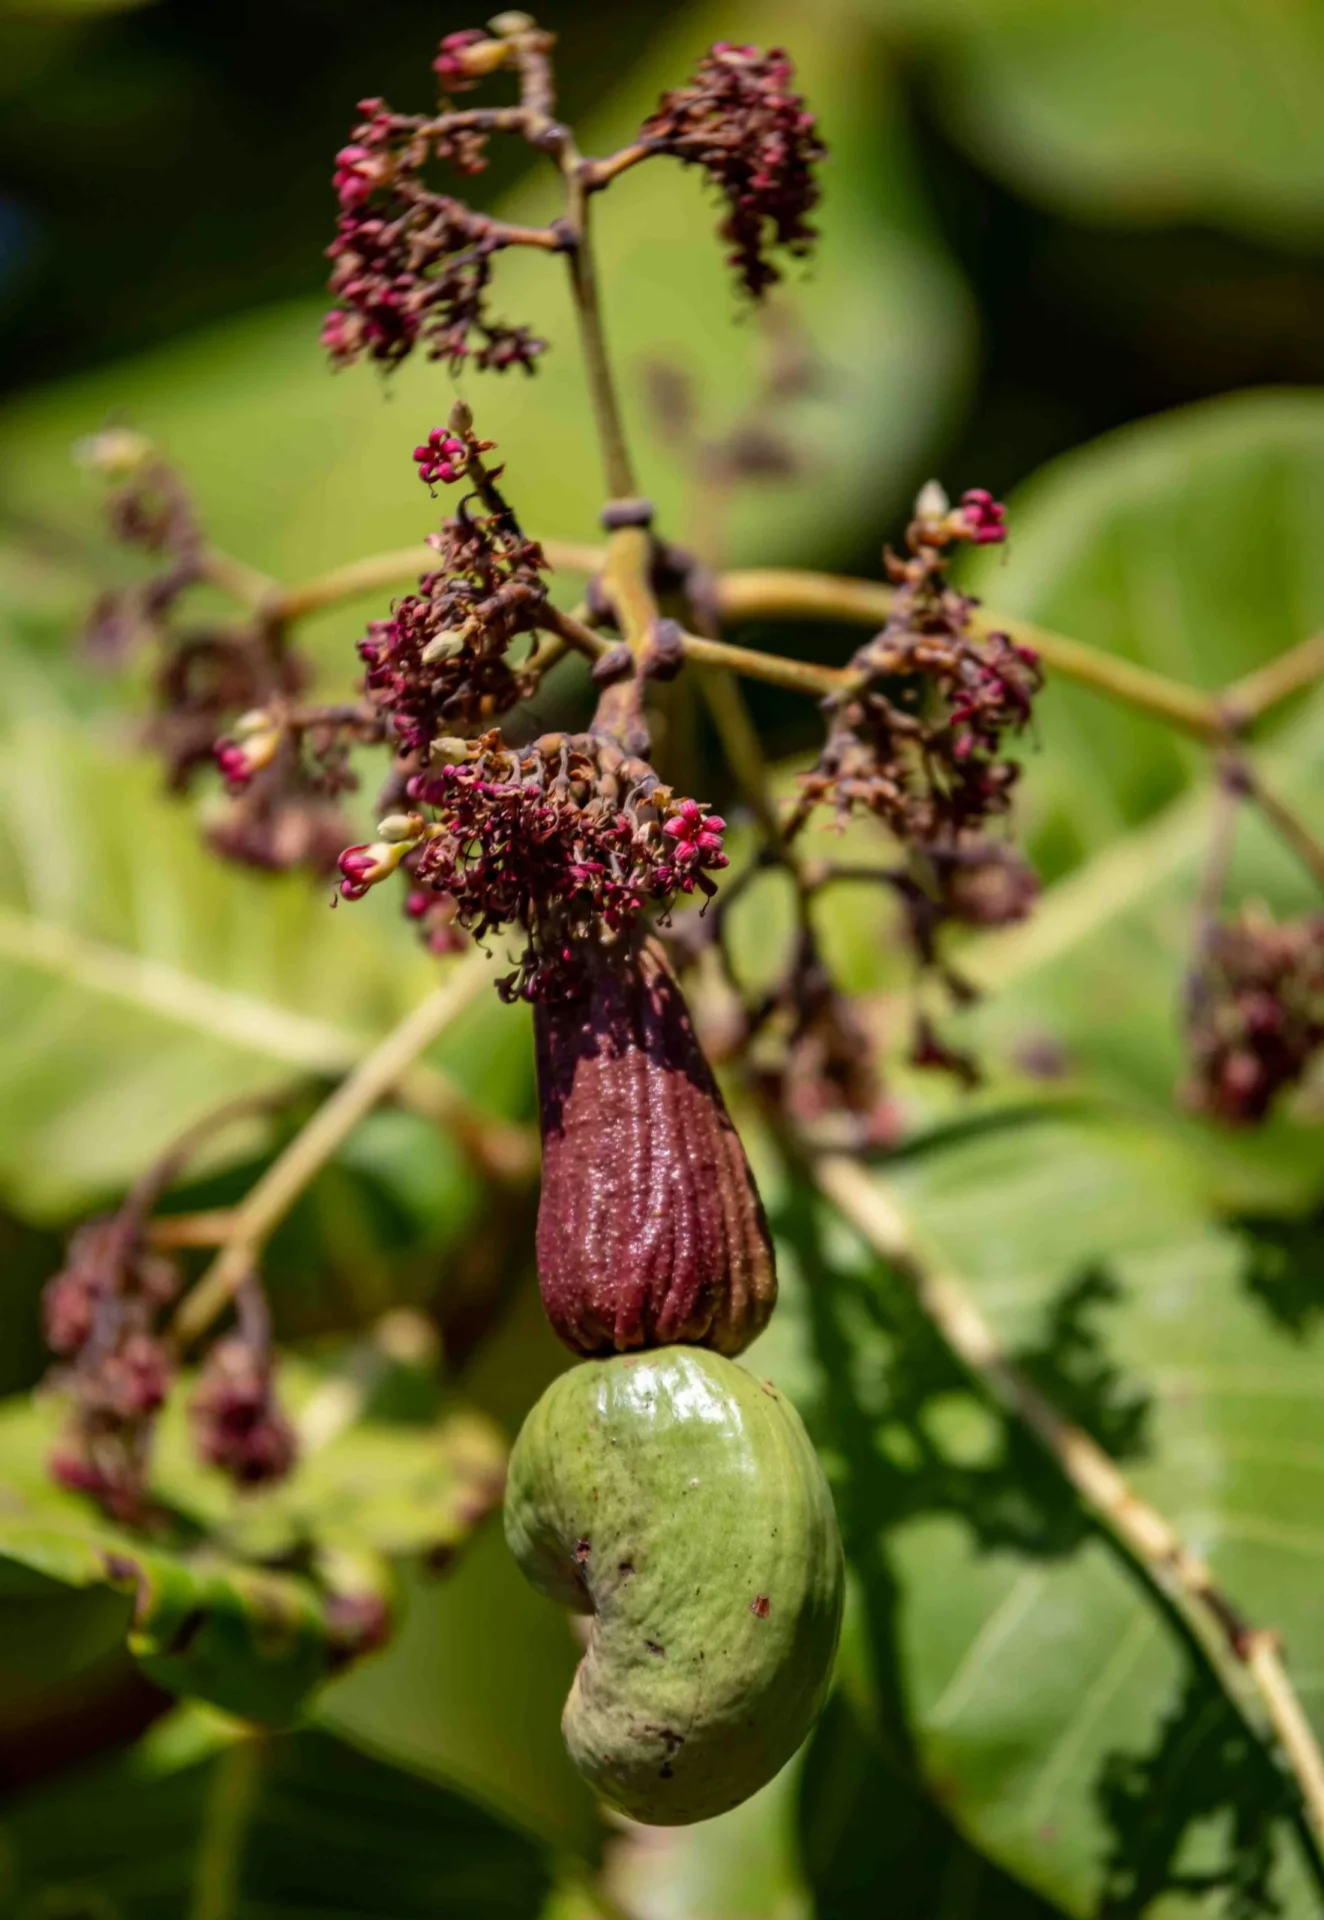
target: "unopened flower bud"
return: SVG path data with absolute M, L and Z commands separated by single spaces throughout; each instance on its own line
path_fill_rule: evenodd
M 371 887 L 392 874 L 398 867 L 409 850 L 409 842 L 379 842 L 349 848 L 342 853 L 337 864 L 343 876 L 339 890 L 344 899 L 355 900 L 362 898 Z
M 926 522 L 941 522 L 950 511 L 950 500 L 941 483 L 935 479 L 931 479 L 920 489 L 914 504 L 914 519 Z
M 415 812 L 390 814 L 378 823 L 377 830 L 381 839 L 389 843 L 407 842 L 411 843 L 417 840 L 424 830 L 426 824 L 422 816 Z
M 269 714 L 255 713 L 243 717 L 248 722 L 259 721 L 259 726 L 240 733 L 245 721 L 237 723 L 235 734 L 219 739 L 213 747 L 213 755 L 224 778 L 231 787 L 242 788 L 260 771 L 272 764 L 281 748 L 284 735 L 282 727 L 272 724 Z
M 510 49 L 500 38 L 491 39 L 480 29 L 466 29 L 444 36 L 433 65 L 443 88 L 452 91 L 468 90 L 478 80 L 499 69 L 508 62 Z
M 433 665 L 456 658 L 466 650 L 467 640 L 464 631 L 454 630 L 439 634 L 429 641 L 421 651 L 420 658 L 425 665 Z
M 128 477 L 142 467 L 154 452 L 152 443 L 145 435 L 127 428 L 111 428 L 76 441 L 74 449 L 75 459 L 83 466 L 107 478 L 119 479 Z
M 459 736 L 441 735 L 432 741 L 429 752 L 429 760 L 435 764 L 457 764 L 465 761 L 470 757 L 469 742 Z

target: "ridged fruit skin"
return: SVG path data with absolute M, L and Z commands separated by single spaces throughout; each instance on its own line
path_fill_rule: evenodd
M 684 997 L 655 942 L 594 953 L 587 962 L 585 988 L 577 997 L 535 1005 L 535 1028 L 543 1149 L 537 1252 L 543 1302 L 552 1326 L 570 1349 L 587 1356 L 691 1341 L 730 1355 L 741 1352 L 766 1324 L 776 1300 L 775 1265 L 767 1223 L 747 1158 L 692 1028 Z
M 603 1798 L 639 1822 L 669 1826 L 707 1819 L 736 1806 L 774 1776 L 807 1736 L 826 1695 L 839 1633 L 844 1581 L 842 1549 L 832 1499 L 817 1456 L 793 1407 L 774 1387 L 709 1349 L 678 1346 L 581 1364 L 553 1382 L 528 1417 L 512 1452 L 505 1504 L 506 1537 L 527 1578 L 547 1595 L 593 1617 L 589 1641 L 563 1712 L 563 1729 L 572 1759 Z

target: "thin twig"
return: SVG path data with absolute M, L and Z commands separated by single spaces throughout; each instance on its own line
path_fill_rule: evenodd
M 681 637 L 685 656 L 697 666 L 724 670 L 818 698 L 849 692 L 860 683 L 860 676 L 851 669 L 817 665 L 786 656 L 770 654 L 733 644 L 687 633 Z
M 566 192 L 566 229 L 570 242 L 568 250 L 572 294 L 578 323 L 580 342 L 609 496 L 620 499 L 632 496 L 637 489 L 606 344 L 598 292 L 590 230 L 587 171 L 568 137 L 562 146 L 561 163 Z
M 157 1216 L 148 1223 L 147 1236 L 152 1246 L 162 1250 L 220 1247 L 233 1232 L 233 1208 L 218 1208 L 183 1214 Z
M 1170 680 L 1143 667 L 1026 621 L 976 609 L 970 619 L 975 633 L 1005 632 L 1017 643 L 1032 647 L 1052 671 L 1154 714 L 1188 734 L 1207 742 L 1228 739 L 1231 730 L 1219 699 Z M 881 626 L 890 611 L 893 591 L 884 584 L 795 570 L 761 569 L 724 574 L 718 581 L 719 606 L 725 619 L 810 617 Z
M 1324 677 L 1324 634 L 1316 634 L 1231 685 L 1224 692 L 1221 703 L 1232 721 L 1243 727 L 1315 679 Z
M 1231 863 L 1239 807 L 1248 790 L 1239 765 L 1223 755 L 1215 771 L 1212 811 L 1204 863 L 1196 899 L 1190 954 L 1184 983 L 1183 1000 L 1186 1021 L 1192 1025 L 1198 1021 L 1207 1006 L 1209 991 L 1209 959 L 1217 931 Z
M 437 553 L 423 543 L 367 556 L 322 574 L 301 585 L 275 593 L 269 604 L 276 617 L 285 622 L 298 620 L 339 603 L 396 586 L 403 586 L 436 569 Z M 605 558 L 600 548 L 552 539 L 539 543 L 553 571 L 588 575 L 597 571 Z
M 1238 761 L 1236 770 L 1244 792 L 1320 886 L 1324 888 L 1324 846 L 1293 810 L 1266 789 L 1258 773 L 1243 761 Z
M 590 192 L 600 191 L 625 172 L 656 154 L 658 150 L 648 142 L 636 142 L 605 158 L 596 160 L 586 160 L 583 164 L 586 188 Z
M 739 792 L 758 825 L 767 844 L 785 862 L 790 864 L 791 854 L 783 841 L 780 820 L 771 794 L 761 744 L 736 678 L 727 669 L 705 671 L 700 678 L 700 687 Z
M 258 1802 L 264 1768 L 271 1755 L 271 1735 L 254 1728 L 233 1741 L 214 1761 L 203 1805 L 201 1828 L 195 1853 L 187 1920 L 235 1920 L 241 1908 L 240 1882 L 246 1843 Z
M 949 1349 L 1000 1406 L 1031 1431 L 1129 1558 L 1171 1602 L 1194 1631 L 1235 1705 L 1240 1705 L 1241 1683 L 1249 1682 L 1274 1731 L 1301 1793 L 1315 1847 L 1314 1870 L 1320 1872 L 1319 1845 L 1324 1842 L 1324 1757 L 1282 1665 L 1278 1643 L 1272 1632 L 1251 1627 L 1219 1588 L 1207 1564 L 1188 1548 L 1165 1518 L 1137 1496 L 1109 1456 L 1082 1430 L 1066 1419 L 1003 1352 L 962 1282 L 927 1259 L 911 1224 L 878 1177 L 857 1160 L 833 1153 L 812 1160 L 812 1178 L 821 1193 L 902 1278 Z
M 613 638 L 605 636 L 586 625 L 579 612 L 566 613 L 550 605 L 539 617 L 546 628 L 565 642 L 565 648 L 575 650 L 591 661 L 595 661 L 614 648 L 617 643 Z M 544 673 L 553 662 L 551 645 L 545 643 L 540 645 L 536 654 L 529 664 L 540 673 Z
M 331 1078 L 350 1072 L 373 1050 L 374 1040 L 349 1029 L 218 986 L 152 958 L 96 941 L 77 930 L 0 907 L 0 957 L 15 963 L 267 1059 Z M 526 1178 L 535 1154 L 528 1132 L 480 1113 L 440 1069 L 417 1063 L 402 1077 L 395 1091 L 403 1103 L 447 1128 L 485 1173 L 496 1179 Z
M 364 1116 L 392 1090 L 425 1049 L 444 1031 L 482 988 L 488 976 L 485 958 L 475 950 L 460 961 L 444 982 L 430 993 L 348 1076 L 262 1176 L 234 1212 L 231 1232 L 222 1251 L 180 1305 L 172 1329 L 181 1348 L 194 1342 L 227 1307 L 253 1269 L 263 1244 L 297 1199 Z
M 209 583 L 227 592 L 253 610 L 265 610 L 279 589 L 276 581 L 269 576 L 215 547 L 207 547 L 201 557 L 202 577 Z

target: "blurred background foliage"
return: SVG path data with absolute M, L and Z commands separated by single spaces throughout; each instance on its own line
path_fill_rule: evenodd
M 70 444 L 113 419 L 143 427 L 181 464 L 216 542 L 287 581 L 422 534 L 431 522 L 407 456 L 453 391 L 437 369 L 330 377 L 316 347 L 332 155 L 365 93 L 421 106 L 438 35 L 473 22 L 446 3 L 0 1 L 0 997 L 0 1772 L 0 1912 L 24 1920 L 348 1914 L 717 1920 L 1178 1915 L 1320 1911 L 1280 1772 L 1186 1643 L 1022 1436 L 977 1399 L 888 1271 L 761 1154 L 781 1245 L 786 1303 L 753 1358 L 799 1398 L 834 1475 L 855 1583 L 838 1690 L 805 1755 L 751 1804 L 711 1826 L 675 1834 L 608 1831 L 562 1753 L 556 1719 L 577 1651 L 565 1622 L 521 1585 L 490 1523 L 453 1564 L 475 1516 L 460 1496 L 563 1358 L 541 1321 L 531 1277 L 532 1196 L 491 1195 L 452 1142 L 404 1111 L 375 1114 L 317 1180 L 274 1241 L 266 1269 L 296 1403 L 361 1370 L 390 1309 L 422 1314 L 444 1359 L 386 1366 L 358 1420 L 317 1458 L 300 1509 L 224 1515 L 237 1564 L 190 1561 L 187 1528 L 217 1522 L 216 1488 L 164 1450 L 180 1534 L 151 1569 L 154 1612 L 136 1621 L 77 1500 L 45 1490 L 36 1296 L 74 1219 L 115 1199 L 150 1155 L 218 1099 L 306 1079 L 311 1097 L 418 998 L 431 972 L 384 899 L 335 915 L 302 880 L 253 881 L 214 864 L 135 747 L 133 689 L 88 669 L 75 640 L 93 592 L 118 570 Z M 738 503 L 728 557 L 870 570 L 920 481 L 1014 489 L 1011 549 L 978 573 L 989 602 L 1212 689 L 1324 625 L 1324 6 L 1304 0 L 752 0 L 712 6 L 565 0 L 543 16 L 560 33 L 563 110 L 605 151 L 714 37 L 787 43 L 833 147 L 818 263 L 792 294 L 822 373 L 794 415 L 805 475 Z M 1202 751 L 1074 686 L 1051 686 L 1028 758 L 1020 824 L 1049 888 L 1036 918 L 969 951 L 990 998 L 967 1017 L 992 1073 L 969 1102 L 898 1076 L 908 1132 L 888 1171 L 894 1189 L 1034 1377 L 1116 1454 L 1253 1617 L 1283 1631 L 1306 1708 L 1322 1716 L 1324 1168 L 1318 1103 L 1233 1140 L 1180 1113 L 1175 1009 L 1207 814 Z M 649 404 L 647 367 L 665 358 L 692 380 L 705 430 L 725 428 L 755 388 L 760 335 L 734 308 L 696 181 L 657 166 L 624 180 L 601 209 L 607 312 L 648 487 L 683 538 L 699 509 Z M 531 529 L 592 538 L 600 488 L 563 292 L 544 260 L 502 260 L 500 301 L 553 339 L 539 377 L 466 387 Z M 401 1628 L 386 1650 L 320 1687 L 331 1644 L 297 1566 L 264 1601 L 292 1628 L 272 1656 L 242 1558 L 263 1526 L 385 1556 Z M 527 1025 L 488 997 L 434 1051 L 494 1116 L 532 1115 Z M 884 915 L 850 893 L 821 905 L 826 949 L 895 1037 L 898 975 Z M 1310 810 L 1324 771 L 1324 701 L 1301 699 L 1266 738 L 1264 762 L 1284 796 Z M 180 1211 L 232 1202 L 288 1134 L 257 1127 L 169 1199 Z M 1284 855 L 1248 822 L 1238 843 L 1235 890 L 1296 911 L 1310 896 Z M 741 965 L 766 969 L 786 914 L 769 875 L 734 917 Z M 349 684 L 364 604 L 318 617 L 306 635 L 331 684 Z M 477 184 L 481 203 L 547 209 L 549 188 L 510 147 Z M 814 713 L 760 688 L 755 712 L 783 754 L 813 743 Z M 840 631 L 751 631 L 756 644 L 841 659 Z M 181 1648 L 171 1607 L 205 1622 Z M 235 1712 L 285 1725 L 256 1736 Z

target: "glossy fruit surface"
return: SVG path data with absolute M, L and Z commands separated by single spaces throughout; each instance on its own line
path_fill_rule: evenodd
M 774 1387 L 711 1350 L 678 1346 L 582 1364 L 554 1381 L 527 1418 L 511 1458 L 505 1513 L 507 1538 L 527 1577 L 546 1594 L 594 1618 L 588 1643 L 562 1721 L 571 1756 L 603 1798 L 639 1821 L 669 1826 L 709 1818 L 739 1803 L 772 1777 L 803 1742 L 824 1700 L 838 1636 L 843 1592 L 843 1556 L 832 1499 L 817 1456 L 793 1407 Z

